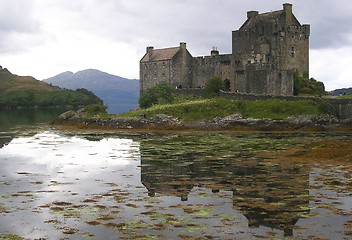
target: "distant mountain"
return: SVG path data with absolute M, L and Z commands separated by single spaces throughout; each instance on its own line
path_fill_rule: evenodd
M 341 89 L 337 89 L 333 91 L 332 92 L 334 96 L 337 96 L 347 94 L 352 94 L 352 88 L 343 88 Z
M 85 89 L 77 89 L 76 91 L 63 89 L 49 85 L 49 84 L 29 76 L 20 76 L 13 74 L 7 69 L 0 66 L 0 108 L 3 109 L 26 108 L 41 107 L 72 106 L 80 106 L 95 103 L 102 103 L 102 100 L 100 99 L 91 92 Z
M 68 71 L 61 73 L 53 77 L 43 80 L 44 81 L 53 85 L 70 89 L 85 88 L 91 91 L 103 100 L 108 107 L 107 111 L 110 113 L 118 113 L 127 111 L 138 108 L 139 88 L 139 80 L 133 79 L 128 79 L 113 75 L 94 69 L 88 69 L 74 73 Z

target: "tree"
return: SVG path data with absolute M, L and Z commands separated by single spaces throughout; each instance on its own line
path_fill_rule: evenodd
M 303 83 L 303 77 L 301 77 L 298 70 L 296 69 L 293 76 L 294 78 L 294 90 L 293 95 L 298 96 L 300 94 Z
M 219 95 L 219 93 L 223 86 L 223 82 L 221 78 L 216 76 L 211 78 L 206 82 L 205 89 L 205 95 L 209 97 L 213 97 Z
M 174 91 L 175 91 L 172 87 L 165 83 L 160 83 L 147 90 L 139 99 L 139 104 L 141 108 L 148 108 L 155 104 L 160 103 L 171 103 L 174 99 Z

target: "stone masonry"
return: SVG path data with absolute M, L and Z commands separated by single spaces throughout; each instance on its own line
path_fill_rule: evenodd
M 177 47 L 161 49 L 154 49 L 154 47 L 147 47 L 147 51 L 140 62 L 140 83 L 141 94 L 158 83 L 164 82 L 176 88 L 202 88 L 211 77 L 218 76 L 224 81 L 223 90 L 227 91 L 256 94 L 292 96 L 294 83 L 293 74 L 295 70 L 301 75 L 309 73 L 309 45 L 310 25 L 301 25 L 292 12 L 292 4 L 285 3 L 282 10 L 259 14 L 256 10 L 247 12 L 247 19 L 239 29 L 232 32 L 232 54 L 219 54 L 218 48 L 213 47 L 210 56 L 193 57 L 186 47 L 186 43 L 182 43 Z

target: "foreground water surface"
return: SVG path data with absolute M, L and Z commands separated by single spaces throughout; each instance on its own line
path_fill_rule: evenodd
M 352 239 L 352 181 L 351 160 L 333 162 L 285 159 L 270 153 L 282 152 L 314 142 L 329 140 L 348 141 L 352 134 L 252 133 L 169 133 L 165 134 L 79 133 L 74 134 L 55 130 L 46 125 L 35 125 L 31 127 L 14 127 L 0 132 L 0 236 L 20 236 L 26 239 L 280 239 Z

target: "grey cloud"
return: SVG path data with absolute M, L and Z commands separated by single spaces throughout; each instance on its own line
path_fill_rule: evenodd
M 0 3 L 0 32 L 1 36 L 0 41 L 0 52 L 14 52 L 22 50 L 28 47 L 29 43 L 30 42 L 22 41 L 21 37 L 24 35 L 38 34 L 40 30 L 39 22 L 35 20 L 33 16 L 31 11 L 32 7 L 32 0 L 18 0 L 14 1 L 8 0 L 2 0 Z M 27 38 L 23 38 L 24 41 Z

